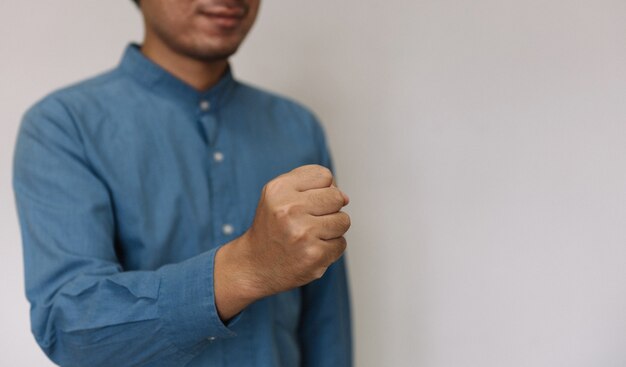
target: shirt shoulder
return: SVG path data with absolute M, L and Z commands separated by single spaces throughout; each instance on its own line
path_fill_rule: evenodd
M 126 92 L 138 87 L 118 68 L 114 68 L 91 77 L 57 89 L 49 93 L 29 107 L 24 114 L 24 120 L 36 119 L 36 117 L 43 115 L 52 118 L 63 118 L 80 119 L 86 117 L 92 118 L 101 115 L 105 111 L 103 107 L 113 98 L 119 97 L 122 91 Z
M 49 93 L 37 101 L 24 112 L 19 127 L 17 139 L 17 145 L 35 137 L 38 143 L 49 148 L 54 147 L 75 154 L 81 154 L 83 142 L 81 131 L 81 122 L 100 118 L 103 114 L 98 105 L 102 104 L 103 96 L 113 93 L 113 88 L 119 88 L 119 84 L 124 83 L 117 70 L 113 69 L 82 81 L 60 88 Z

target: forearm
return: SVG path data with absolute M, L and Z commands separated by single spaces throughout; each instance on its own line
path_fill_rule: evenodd
M 111 268 L 100 267 L 91 271 L 99 275 L 78 275 L 54 293 L 48 302 L 46 293 L 31 294 L 34 333 L 43 350 L 56 362 L 62 365 L 140 365 L 157 360 L 168 360 L 175 364 L 183 364 L 208 345 L 209 339 L 234 337 L 235 333 L 219 321 L 213 302 L 213 262 L 215 249 L 179 263 L 167 265 L 155 271 L 141 271 L 121 272 Z
M 215 302 L 219 316 L 222 321 L 226 323 L 250 304 L 266 295 L 258 282 L 254 280 L 257 271 L 248 259 L 245 249 L 247 239 L 246 234 L 219 248 L 215 257 L 214 278 Z

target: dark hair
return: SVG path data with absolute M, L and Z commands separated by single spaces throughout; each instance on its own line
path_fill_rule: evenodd
M 139 1 L 141 0 L 132 0 L 138 7 L 139 5 Z

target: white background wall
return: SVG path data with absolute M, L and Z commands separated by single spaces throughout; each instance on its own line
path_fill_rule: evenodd
M 242 79 L 291 96 L 314 108 L 326 126 L 341 186 L 352 196 L 349 210 L 353 218 L 348 254 L 355 320 L 357 366 L 489 367 L 626 366 L 626 2 L 622 0 L 453 0 L 333 1 L 265 0 L 257 26 L 234 61 L 235 74 Z M 115 65 L 127 41 L 141 39 L 140 17 L 128 1 L 44 1 L 0 0 L 0 297 L 0 366 L 43 366 L 48 364 L 29 334 L 28 307 L 24 297 L 20 242 L 10 183 L 12 150 L 20 116 L 29 105 L 49 91 Z

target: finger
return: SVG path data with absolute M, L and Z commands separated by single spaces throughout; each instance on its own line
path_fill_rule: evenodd
M 344 199 L 344 206 L 349 204 L 350 200 L 349 196 L 344 192 L 342 190 L 341 193 Z M 338 187 L 336 183 L 336 178 L 335 180 L 334 176 L 330 187 Z
M 326 188 L 309 190 L 302 193 L 306 198 L 306 203 L 307 213 L 313 215 L 318 216 L 330 214 L 338 212 L 345 204 L 344 194 L 337 187 L 330 187 Z
M 325 246 L 329 249 L 330 253 L 331 261 L 334 262 L 338 260 L 345 251 L 347 247 L 347 243 L 346 238 L 342 236 L 334 239 L 326 240 L 322 241 Z
M 324 240 L 329 240 L 343 236 L 349 228 L 351 224 L 350 218 L 348 214 L 340 211 L 336 213 L 322 216 L 311 217 L 314 224 L 315 231 L 313 234 L 318 238 Z
M 304 191 L 313 189 L 329 187 L 332 183 L 333 176 L 331 171 L 327 168 L 319 165 L 307 165 L 298 167 L 286 174 L 286 177 L 291 183 L 294 188 L 299 191 Z

